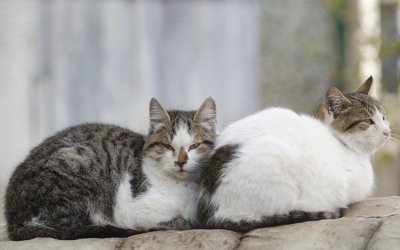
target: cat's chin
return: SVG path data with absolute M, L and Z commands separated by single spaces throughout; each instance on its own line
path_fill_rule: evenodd
M 379 150 L 384 147 L 389 140 L 389 138 L 385 138 L 387 139 L 383 140 L 377 144 L 372 153 L 375 153 Z
M 383 147 L 389 141 L 388 138 L 386 138 L 381 140 L 380 141 L 375 143 L 376 144 L 372 145 L 374 146 L 365 144 L 366 145 L 362 146 L 357 145 L 360 152 L 362 152 L 368 155 L 372 155 L 374 154 Z
M 184 170 L 178 170 L 174 172 L 175 176 L 176 176 L 181 179 L 187 179 L 190 175 L 190 173 Z
M 182 180 L 191 180 L 195 178 L 195 173 L 191 172 L 192 171 L 182 170 L 174 170 L 170 172 L 170 176 L 171 174 L 175 179 Z

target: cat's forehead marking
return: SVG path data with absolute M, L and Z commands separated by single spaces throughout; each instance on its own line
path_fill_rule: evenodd
M 375 113 L 377 109 L 379 110 L 380 108 L 376 101 L 371 97 L 367 95 L 353 92 L 345 94 L 345 95 L 351 102 L 353 105 L 353 110 L 360 112 L 366 113 L 366 114 L 371 116 Z
M 185 124 L 180 124 L 177 128 L 173 137 L 172 142 L 171 142 L 173 146 L 178 147 L 184 146 L 182 147 L 188 146 L 194 143 L 195 139 L 189 132 L 189 129 L 187 125 Z

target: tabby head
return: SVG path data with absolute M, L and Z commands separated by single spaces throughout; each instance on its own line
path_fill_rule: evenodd
M 150 103 L 150 124 L 149 133 L 144 148 L 144 161 L 150 161 L 149 165 L 157 171 L 161 171 L 170 176 L 180 179 L 188 179 L 197 177 L 200 171 L 200 166 L 199 162 L 212 150 L 217 128 L 216 127 L 216 106 L 214 100 L 209 97 L 203 103 L 197 111 L 184 111 L 174 110 L 166 111 L 157 100 L 153 98 Z
M 315 116 L 326 124 L 337 138 L 346 145 L 356 151 L 361 153 L 372 154 L 386 143 L 390 137 L 390 133 L 389 123 L 385 116 L 382 106 L 368 94 L 373 80 L 371 76 L 356 90 L 352 92 L 344 94 L 334 87 L 329 88 L 323 100 L 316 109 Z

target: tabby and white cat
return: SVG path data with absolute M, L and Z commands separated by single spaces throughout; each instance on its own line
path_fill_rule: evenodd
M 240 120 L 227 127 L 216 139 L 215 150 L 205 166 L 198 205 L 198 219 L 205 228 L 224 228 L 243 232 L 254 228 L 284 224 L 309 220 L 336 218 L 340 216 L 341 210 L 350 204 L 364 199 L 370 194 L 374 184 L 372 168 L 370 161 L 370 156 L 385 144 L 390 135 L 389 125 L 382 108 L 368 93 L 373 80 L 371 76 L 357 91 L 343 94 L 337 89 L 333 87 L 328 90 L 323 100 L 318 106 L 314 118 L 306 115 L 300 115 L 290 110 L 281 108 L 270 108 Z
M 167 111 L 153 98 L 150 103 L 150 129 L 147 137 L 116 126 L 97 124 L 80 125 L 64 130 L 49 138 L 32 150 L 24 162 L 18 166 L 10 179 L 6 195 L 5 213 L 7 221 L 9 239 L 14 240 L 24 240 L 36 237 L 50 237 L 58 239 L 74 239 L 88 237 L 123 237 L 139 232 L 155 229 L 185 229 L 190 227 L 189 223 L 195 217 L 195 213 L 200 173 L 199 161 L 211 151 L 216 134 L 216 108 L 213 99 L 207 98 L 197 111 Z

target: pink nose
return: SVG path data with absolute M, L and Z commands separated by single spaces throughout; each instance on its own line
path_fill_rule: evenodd
M 389 137 L 390 133 L 391 133 L 390 130 L 387 130 L 383 131 L 383 134 L 387 137 Z

